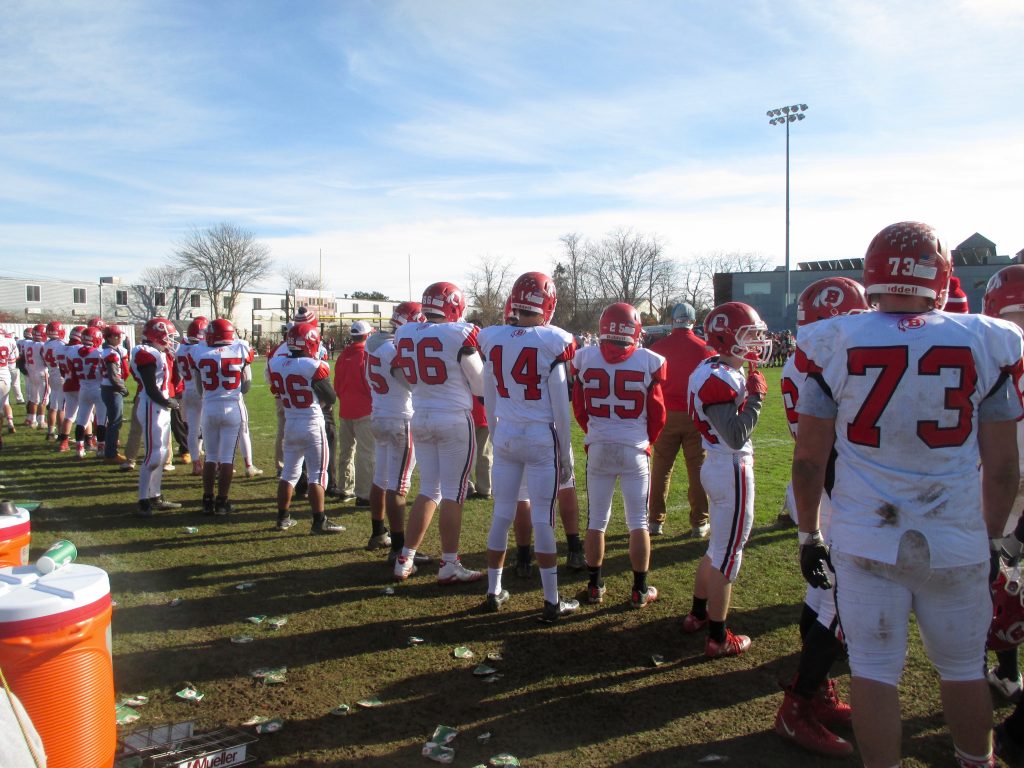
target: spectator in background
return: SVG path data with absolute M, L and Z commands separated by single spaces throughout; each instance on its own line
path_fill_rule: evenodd
M 339 488 L 343 501 L 355 497 L 357 507 L 368 507 L 375 462 L 375 444 L 370 423 L 372 405 L 370 388 L 365 375 L 367 353 L 365 347 L 365 342 L 374 329 L 366 321 L 355 321 L 350 328 L 350 343 L 341 352 L 335 365 L 334 386 L 339 402 L 340 442 L 338 446 L 338 464 L 341 481 Z
M 673 333 L 654 344 L 650 349 L 666 358 L 667 377 L 662 386 L 667 412 L 666 424 L 652 447 L 651 488 L 649 531 L 651 535 L 661 535 L 667 515 L 666 508 L 674 462 L 682 448 L 688 477 L 688 494 L 691 536 L 705 538 L 709 532 L 708 513 L 708 499 L 700 479 L 701 468 L 705 457 L 700 435 L 687 411 L 687 391 L 691 374 L 702 361 L 713 354 L 702 339 L 696 336 L 692 330 L 696 319 L 695 309 L 689 304 L 680 302 L 672 310 Z
M 472 413 L 476 436 L 476 453 L 474 459 L 474 465 L 473 480 L 470 484 L 468 498 L 475 499 L 491 499 L 491 471 L 493 460 L 493 446 L 491 442 L 486 412 L 481 398 L 474 398 Z

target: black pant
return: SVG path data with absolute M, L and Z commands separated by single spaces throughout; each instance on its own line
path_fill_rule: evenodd
M 178 451 L 179 455 L 184 454 L 188 452 L 188 426 L 185 422 L 181 413 L 180 409 L 171 409 L 171 429 L 173 437 L 178 446 Z

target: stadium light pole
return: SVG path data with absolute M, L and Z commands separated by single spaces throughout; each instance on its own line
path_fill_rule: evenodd
M 785 215 L 785 259 L 786 289 L 784 307 L 784 316 L 788 325 L 791 321 L 790 307 L 791 303 L 790 237 L 790 124 L 804 120 L 809 106 L 805 104 L 798 104 L 767 110 L 770 125 L 784 125 L 786 130 L 786 170 Z

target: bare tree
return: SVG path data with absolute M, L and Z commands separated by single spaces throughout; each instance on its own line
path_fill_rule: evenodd
M 481 326 L 495 325 L 503 320 L 504 305 L 513 281 L 512 266 L 511 261 L 487 254 L 480 259 L 478 267 L 466 274 L 465 293 L 470 303 L 477 308 L 473 319 Z
M 595 286 L 591 278 L 592 271 L 591 264 L 595 257 L 595 248 L 578 233 L 568 233 L 559 238 L 563 245 L 562 255 L 555 263 L 552 275 L 558 289 L 558 307 L 556 311 L 555 323 L 572 331 L 582 331 L 590 328 L 596 320 L 595 297 Z
M 226 221 L 206 229 L 195 228 L 179 245 L 176 251 L 179 266 L 190 274 L 208 298 L 214 318 L 224 316 L 230 318 L 239 294 L 255 282 L 270 275 L 273 267 L 269 248 L 255 239 L 255 234 Z
M 295 289 L 306 290 L 322 290 L 324 286 L 319 274 L 290 265 L 286 265 L 279 270 L 279 274 L 284 280 L 286 289 L 286 293 L 290 294 L 294 293 Z
M 771 267 L 771 260 L 762 254 L 755 252 L 737 252 L 711 251 L 697 256 L 683 265 L 683 277 L 681 287 L 682 299 L 696 308 L 698 319 L 711 310 L 715 304 L 714 285 L 714 275 L 724 273 L 765 271 Z
M 181 266 L 172 264 L 144 269 L 139 275 L 138 281 L 130 287 L 135 301 L 129 303 L 128 310 L 131 317 L 139 322 L 143 322 L 155 316 L 162 316 L 179 322 L 182 318 L 183 310 L 191 306 L 192 296 L 200 292 L 196 289 L 185 285 L 188 281 L 187 270 Z

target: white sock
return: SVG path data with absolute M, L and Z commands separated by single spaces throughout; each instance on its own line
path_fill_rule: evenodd
M 556 604 L 560 601 L 557 584 L 557 566 L 549 568 L 539 568 L 542 582 L 545 602 Z
M 415 556 L 416 550 L 415 548 L 403 547 L 402 552 L 402 557 L 408 560 L 412 560 Z
M 502 587 L 501 583 L 503 568 L 487 568 L 488 578 L 488 594 L 493 594 L 498 595 L 501 591 Z
M 449 563 L 453 563 L 457 562 L 459 558 L 457 552 L 448 553 L 442 552 L 441 559 L 442 557 L 442 564 Z

